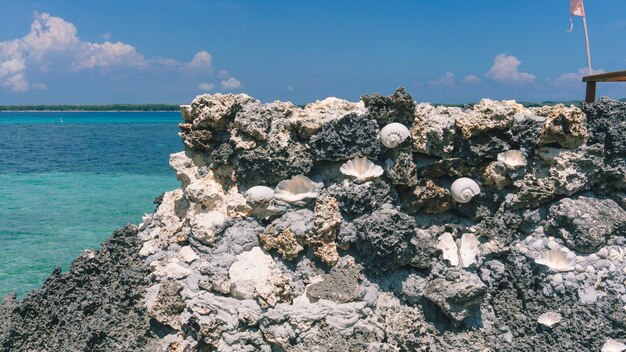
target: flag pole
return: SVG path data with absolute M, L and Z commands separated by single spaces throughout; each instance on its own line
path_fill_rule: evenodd
M 592 76 L 592 68 L 591 63 L 590 50 L 588 34 L 586 20 L 586 16 L 582 16 L 584 31 L 586 46 L 587 59 L 588 67 L 588 74 Z

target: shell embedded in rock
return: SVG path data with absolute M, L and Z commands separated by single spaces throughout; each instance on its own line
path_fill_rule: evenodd
M 463 177 L 454 181 L 451 186 L 450 192 L 454 200 L 460 203 L 466 203 L 470 201 L 474 196 L 479 195 L 481 191 L 479 185 L 475 181 L 470 178 Z
M 537 320 L 537 322 L 549 328 L 551 328 L 560 322 L 562 318 L 560 314 L 555 312 L 550 311 L 540 315 Z
M 356 183 L 361 183 L 380 176 L 384 171 L 382 167 L 376 165 L 366 157 L 360 157 L 358 156 L 348 161 L 341 166 L 340 171 L 344 174 L 353 177 Z
M 522 167 L 527 165 L 527 159 L 521 151 L 517 150 L 510 150 L 497 155 L 497 160 L 505 165 L 507 169 L 512 170 L 516 170 Z
M 440 236 L 438 241 L 437 248 L 441 250 L 443 255 L 443 260 L 448 260 L 451 266 L 458 266 L 459 262 L 458 252 L 458 248 L 454 239 L 451 234 L 447 232 Z
M 317 188 L 310 179 L 303 175 L 296 175 L 290 179 L 281 181 L 276 187 L 274 193 L 274 198 L 289 203 L 297 202 L 309 198 L 317 198 L 319 195 Z
M 461 243 L 459 251 L 461 262 L 463 267 L 468 267 L 474 263 L 476 263 L 476 258 L 480 252 L 479 247 L 480 243 L 474 234 L 468 233 L 464 233 L 461 239 Z
M 537 264 L 544 265 L 554 270 L 559 271 L 570 271 L 575 269 L 575 265 L 574 260 L 568 258 L 566 253 L 559 249 L 556 248 L 549 251 L 542 253 L 538 258 L 534 259 Z
M 389 124 L 382 128 L 379 134 L 381 143 L 388 148 L 394 148 L 396 147 L 409 137 L 410 133 L 409 129 L 405 126 L 399 123 L 394 122 Z
M 269 201 L 274 197 L 274 189 L 264 186 L 255 186 L 248 189 L 245 193 L 245 197 L 250 201 L 256 203 L 264 202 Z
M 620 342 L 609 338 L 604 344 L 602 347 L 601 352 L 619 352 L 626 351 L 626 344 Z

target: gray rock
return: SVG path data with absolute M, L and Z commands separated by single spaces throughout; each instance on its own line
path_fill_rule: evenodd
M 307 288 L 307 293 L 310 298 L 317 299 L 326 299 L 334 301 L 338 303 L 346 303 L 359 299 L 360 289 L 359 281 L 360 277 L 360 271 L 353 267 L 342 267 L 344 268 L 331 269 L 331 271 L 322 275 L 322 281 L 317 283 L 312 284 Z
M 313 165 L 312 157 L 307 147 L 302 144 L 291 143 L 285 147 L 266 145 L 255 149 L 243 151 L 239 156 L 237 162 L 238 169 L 237 174 L 239 181 L 251 185 L 263 185 L 274 186 L 283 180 L 299 174 L 307 174 Z
M 376 120 L 381 128 L 392 122 L 397 122 L 409 127 L 413 124 L 415 107 L 415 103 L 412 98 L 403 87 L 399 87 L 391 96 L 386 97 L 379 94 L 370 94 L 362 96 L 361 99 L 364 102 L 365 106 Z
M 311 137 L 310 144 L 312 154 L 316 160 L 327 160 L 332 161 L 347 160 L 357 156 L 362 156 L 375 157 L 380 151 L 380 143 L 378 137 L 379 130 L 376 121 L 372 120 L 368 115 L 359 115 L 356 113 L 350 113 L 338 120 L 334 120 L 322 126 L 319 132 Z
M 476 274 L 459 270 L 454 270 L 449 272 L 443 277 L 438 278 L 431 280 L 424 290 L 423 294 L 425 298 L 437 305 L 452 321 L 455 326 L 460 326 L 465 318 L 469 316 L 470 310 L 479 306 L 482 300 L 484 295 L 487 291 L 487 287 Z
M 547 222 L 547 232 L 552 235 L 561 237 L 569 248 L 585 253 L 595 252 L 605 244 L 608 237 L 613 236 L 626 236 L 626 213 L 614 200 L 580 197 L 576 199 L 564 198 L 549 208 Z
M 364 214 L 368 214 L 381 207 L 394 201 L 397 197 L 394 190 L 386 183 L 381 181 L 372 181 L 361 184 L 357 184 L 352 182 L 347 181 L 340 184 L 336 184 L 329 187 L 328 192 L 339 201 L 340 210 L 347 215 L 353 217 L 357 217 Z
M 384 175 L 389 179 L 392 184 L 396 185 L 415 186 L 418 182 L 416 165 L 413 160 L 413 156 L 410 149 L 403 150 L 396 148 L 391 151 L 391 157 L 386 161 L 387 165 Z
M 388 207 L 384 207 L 371 213 L 371 215 L 358 218 L 355 222 L 357 229 L 358 242 L 356 243 L 357 250 L 361 256 L 361 260 L 370 268 L 375 270 L 380 269 L 387 269 L 410 264 L 415 254 L 411 244 L 411 240 L 415 235 L 415 220 L 411 217 L 392 208 Z

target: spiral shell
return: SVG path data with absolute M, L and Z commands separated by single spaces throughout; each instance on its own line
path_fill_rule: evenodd
M 382 128 L 379 134 L 380 140 L 382 144 L 388 148 L 394 148 L 401 144 L 405 140 L 409 137 L 410 133 L 409 129 L 405 126 L 399 123 L 393 123 L 389 124 Z
M 274 197 L 279 200 L 289 203 L 293 203 L 301 201 L 308 198 L 317 198 L 319 194 L 318 190 L 314 183 L 310 179 L 303 175 L 296 175 L 290 179 L 281 181 L 274 190 Z
M 264 186 L 254 186 L 247 190 L 245 194 L 246 199 L 254 203 L 259 203 L 269 201 L 274 198 L 274 189 Z
M 366 157 L 358 157 L 358 156 L 348 161 L 341 166 L 340 171 L 345 175 L 353 177 L 356 183 L 361 183 L 380 176 L 384 171 L 382 167 L 376 165 Z
M 454 181 L 451 186 L 450 192 L 454 200 L 460 203 L 468 203 L 474 196 L 479 195 L 481 191 L 479 185 L 475 181 L 470 178 L 463 177 Z

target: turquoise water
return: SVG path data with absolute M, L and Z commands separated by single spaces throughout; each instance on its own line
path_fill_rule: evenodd
M 163 192 L 176 188 L 179 184 L 168 164 L 169 154 L 182 150 L 183 146 L 177 134 L 178 113 L 0 113 L 0 296 L 15 291 L 21 296 L 42 284 L 49 273 L 57 266 L 67 269 L 69 263 L 85 249 L 95 249 L 116 229 L 129 223 L 140 224 L 142 215 L 153 211 L 155 198 Z

